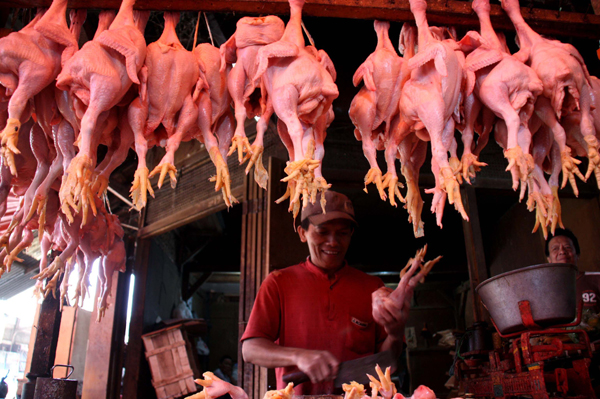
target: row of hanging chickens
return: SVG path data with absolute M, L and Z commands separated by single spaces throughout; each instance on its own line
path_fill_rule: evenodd
M 286 167 L 290 208 L 296 216 L 302 206 L 329 187 L 321 173 L 325 132 L 333 117 L 331 103 L 338 96 L 333 65 L 326 53 L 304 44 L 301 15 L 304 0 L 290 0 L 291 18 L 286 27 L 279 17 L 241 18 L 235 33 L 220 49 L 204 42 L 187 52 L 174 32 L 179 19 L 179 13 L 164 12 L 164 31 L 157 41 L 146 46 L 143 33 L 150 13 L 133 11 L 134 0 L 124 0 L 118 12 L 102 11 L 94 38 L 78 48 L 79 34 L 87 13 L 70 11 L 70 28 L 66 20 L 67 0 L 54 0 L 49 9 L 39 10 L 35 18 L 23 29 L 0 39 L 0 83 L 4 89 L 0 98 L 1 153 L 0 210 L 4 215 L 9 191 L 22 199 L 7 231 L 1 236 L 0 274 L 9 271 L 19 252 L 31 245 L 34 230 L 39 229 L 43 255 L 53 248 L 63 252 L 49 265 L 42 259 L 38 288 L 46 295 L 54 290 L 61 275 L 66 289 L 70 272 L 77 264 L 80 270 L 76 293 L 77 299 L 83 299 L 91 266 L 95 259 L 101 258 L 102 292 L 99 301 L 100 317 L 105 310 L 113 271 L 124 269 L 125 257 L 122 229 L 116 216 L 108 213 L 101 199 L 109 184 L 109 175 L 126 159 L 129 148 L 134 147 L 139 159 L 131 190 L 134 207 L 139 210 L 145 206 L 148 192 L 154 194 L 149 178 L 159 174 L 159 189 L 168 173 L 173 188 L 176 182 L 174 155 L 181 142 L 194 139 L 204 143 L 216 168 L 216 174 L 212 179 L 229 207 L 236 201 L 231 194 L 226 157 L 237 151 L 240 163 L 248 161 L 247 172 L 254 166 L 256 182 L 266 189 L 267 173 L 262 164 L 263 137 L 273 112 L 279 116 L 278 131 L 290 154 L 290 161 Z M 147 149 L 156 145 L 166 147 L 166 154 L 151 173 L 146 166 Z M 245 118 L 259 116 L 256 139 L 251 146 L 244 130 Z M 96 160 L 100 143 L 109 149 L 101 163 Z M 44 288 L 42 279 L 50 279 Z
M 459 184 L 470 181 L 484 164 L 478 158 L 492 131 L 497 142 L 503 148 L 515 191 L 520 187 L 520 201 L 528 191 L 527 209 L 536 212 L 535 232 L 541 225 L 545 237 L 549 226 L 553 234 L 557 225 L 562 225 L 558 195 L 559 175 L 562 170 L 562 189 L 568 182 L 578 196 L 575 176 L 586 181 L 593 173 L 600 188 L 600 157 L 598 153 L 600 129 L 600 80 L 590 75 L 581 56 L 573 46 L 542 37 L 531 29 L 522 17 L 518 0 L 502 0 L 502 6 L 515 26 L 520 50 L 511 56 L 503 35 L 495 32 L 491 24 L 489 0 L 473 0 L 472 7 L 480 20 L 480 32 L 470 31 L 459 42 L 453 29 L 427 26 L 425 0 L 409 0 L 416 25 L 405 23 L 400 34 L 399 49 L 404 58 L 398 56 L 389 38 L 387 22 L 375 22 L 378 43 L 376 49 L 354 74 L 354 86 L 365 83 L 353 100 L 349 113 L 355 127 L 356 138 L 362 141 L 363 151 L 370 165 L 364 184 L 374 183 L 382 199 L 396 206 L 396 197 L 405 204 L 416 238 L 423 235 L 422 209 L 423 205 L 418 186 L 419 170 L 425 161 L 428 140 L 432 150 L 431 168 L 435 178 L 435 187 L 424 192 L 433 194 L 431 209 L 440 227 L 446 198 L 468 220 L 461 200 Z M 400 158 L 401 170 L 407 185 L 406 197 L 401 197 L 395 163 L 396 158 Z M 385 150 L 387 173 L 383 175 L 377 163 L 376 150 Z M 577 169 L 580 162 L 571 155 L 588 156 L 589 166 L 585 176 Z M 462 158 L 458 159 L 455 129 L 459 129 L 464 147 Z M 550 174 L 549 180 L 545 180 L 544 171 Z

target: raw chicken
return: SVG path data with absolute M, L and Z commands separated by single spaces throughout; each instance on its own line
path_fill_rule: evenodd
M 164 12 L 165 23 L 163 33 L 157 41 L 148 45 L 146 56 L 141 74 L 141 85 L 140 96 L 129 106 L 129 122 L 134 133 L 136 152 L 138 156 L 138 165 L 131 191 L 134 207 L 140 211 L 146 204 L 147 190 L 152 190 L 148 178 L 160 173 L 158 184 L 160 188 L 168 172 L 173 189 L 176 184 L 176 169 L 174 165 L 174 155 L 184 136 L 194 125 L 198 118 L 198 109 L 192 98 L 192 94 L 199 78 L 199 69 L 193 54 L 182 46 L 176 34 L 175 28 L 179 20 L 179 13 Z M 150 175 L 146 166 L 146 155 L 149 142 L 166 147 L 166 154 Z M 164 129 L 156 130 L 162 125 Z M 158 132 L 166 132 L 164 136 Z
M 396 395 L 394 399 L 436 399 L 436 395 L 435 394 L 432 390 L 427 387 L 423 385 L 421 385 L 413 392 L 413 396 L 407 398 L 400 394 Z M 454 398 L 457 399 L 459 398 Z
M 248 395 L 240 388 L 220 379 L 211 372 L 205 372 L 203 375 L 204 379 L 195 379 L 196 384 L 203 386 L 205 390 L 190 396 L 186 397 L 186 399 L 214 399 L 222 396 L 228 394 L 230 395 L 232 399 L 248 399 Z
M 143 33 L 149 14 L 136 12 L 134 18 L 133 5 L 136 0 L 124 0 L 117 15 L 109 28 L 87 43 L 66 63 L 57 79 L 57 87 L 62 90 L 67 90 L 75 98 L 87 107 L 81 119 L 81 132 L 77 140 L 79 151 L 68 167 L 60 191 L 61 204 L 67 202 L 77 213 L 81 209 L 84 214 L 81 222 L 86 223 L 89 209 L 96 214 L 94 196 L 92 192 L 93 174 L 95 163 L 96 149 L 104 130 L 112 131 L 106 123 L 111 113 L 105 112 L 110 110 L 121 101 L 133 83 L 140 84 L 137 74 L 142 67 L 146 53 L 146 48 Z
M 399 111 L 398 106 L 401 90 L 403 60 L 397 54 L 389 38 L 389 22 L 375 21 L 374 25 L 378 41 L 376 49 L 356 71 L 353 78 L 353 83 L 355 87 L 363 81 L 364 85 L 354 98 L 350 106 L 349 115 L 355 127 L 355 135 L 358 141 L 362 140 L 363 152 L 370 165 L 370 169 L 365 178 L 365 191 L 368 184 L 375 183 L 382 199 L 386 200 L 386 195 L 383 189 L 382 173 L 377 163 L 376 154 L 377 149 L 382 150 L 389 133 L 392 119 L 398 115 Z M 395 195 L 390 193 L 391 198 Z
M 411 0 L 410 5 L 415 18 L 418 31 L 418 53 L 406 62 L 412 71 L 410 78 L 403 87 L 400 102 L 400 123 L 391 136 L 385 152 L 390 176 L 382 185 L 390 190 L 390 196 L 395 190 L 398 182 L 395 169 L 395 162 L 398 145 L 412 132 L 419 132 L 421 139 L 430 140 L 432 148 L 432 169 L 436 178 L 432 208 L 436 210 L 439 225 L 446 194 L 449 201 L 460 212 L 464 219 L 469 220 L 460 198 L 459 184 L 449 163 L 447 154 L 454 139 L 455 118 L 458 114 L 459 103 L 463 78 L 463 70 L 453 41 L 446 40 L 442 41 L 434 36 L 427 23 L 425 12 L 427 3 L 423 0 Z M 415 208 L 413 204 L 406 203 L 409 213 Z M 421 220 L 416 215 L 412 220 Z
M 471 4 L 480 19 L 481 35 L 470 31 L 460 43 L 477 46 L 466 58 L 466 70 L 475 74 L 474 99 L 470 100 L 466 112 L 467 123 L 463 132 L 463 142 L 465 146 L 463 172 L 465 179 L 469 178 L 469 168 L 479 166 L 477 158 L 471 153 L 474 125 L 480 111 L 489 110 L 502 120 L 497 122 L 496 141 L 504 149 L 504 153 L 509 162 L 507 169 L 511 172 L 514 191 L 521 182 L 521 198 L 523 198 L 526 187 L 530 188 L 528 204 L 535 206 L 537 215 L 547 216 L 546 208 L 552 203 L 552 196 L 540 169 L 534 173 L 535 166 L 533 157 L 530 153 L 532 134 L 529 128 L 529 121 L 532 115 L 536 101 L 543 90 L 542 82 L 533 69 L 526 65 L 510 54 L 502 37 L 498 37 L 492 26 L 490 19 L 490 6 L 488 0 L 476 0 Z
M 342 384 L 342 388 L 344 392 L 344 399 L 365 399 L 369 398 L 365 393 L 364 385 L 358 383 L 353 381 L 348 384 Z
M 54 246 L 62 251 L 48 267 L 41 267 L 41 271 L 35 278 L 42 281 L 49 278 L 49 281 L 45 287 L 38 286 L 44 295 L 54 291 L 60 275 L 64 273 L 67 280 L 76 259 L 80 269 L 74 301 L 76 305 L 84 299 L 87 288 L 87 279 L 93 263 L 100 258 L 99 282 L 100 294 L 98 300 L 98 322 L 102 318 L 108 305 L 107 300 L 110 293 L 113 273 L 117 271 L 124 272 L 126 255 L 123 239 L 124 233 L 116 215 L 109 214 L 103 204 L 102 200 L 95 198 L 96 203 L 97 215 L 88 214 L 89 220 L 79 226 L 79 223 L 69 223 L 65 215 L 61 213 L 50 239 Z M 61 288 L 61 297 L 66 298 L 66 290 Z M 74 220 L 79 221 L 82 215 L 76 215 Z
M 392 290 L 386 287 L 382 287 L 372 293 L 372 303 L 374 320 L 379 324 L 384 326 L 389 324 L 388 322 L 393 319 L 393 314 L 398 314 L 398 312 L 407 312 L 410 307 L 410 301 L 413 295 L 414 289 L 419 282 L 423 282 L 425 277 L 434 265 L 440 261 L 442 257 L 440 256 L 423 264 L 427 249 L 427 245 L 417 252 L 415 258 L 411 258 L 400 274 L 401 279 L 396 289 Z
M 28 102 L 55 79 L 61 70 L 61 64 L 71 57 L 77 49 L 77 41 L 67 26 L 66 17 L 67 0 L 54 0 L 50 7 L 45 13 L 39 12 L 33 20 L 19 32 L 14 32 L 0 39 L 0 84 L 5 87 L 6 91 L 5 95 L 10 98 L 8 102 L 8 118 L 1 134 L 2 154 L 13 175 L 17 173 L 14 157 L 19 151 L 17 147 L 19 131 L 22 123 L 26 122 L 29 118 Z
M 510 170 L 513 178 L 513 190 L 517 188 L 520 180 L 524 186 L 533 169 L 533 160 L 529 152 L 529 144 L 531 140 L 531 134 L 527 126 L 536 100 L 543 90 L 542 83 L 534 71 L 509 53 L 494 31 L 489 17 L 490 9 L 489 0 L 477 0 L 472 3 L 472 8 L 478 15 L 481 27 L 481 37 L 475 32 L 469 32 L 467 39 L 472 41 L 477 39 L 481 44 L 477 49 L 469 54 L 466 59 L 466 69 L 476 77 L 474 91 L 476 97 L 483 105 L 506 123 L 508 134 L 507 141 L 503 143 L 504 153 L 509 162 L 508 170 Z M 477 161 L 470 157 L 464 160 L 469 164 Z M 519 142 L 524 143 L 521 147 Z
M 237 150 L 240 164 L 249 159 L 246 174 L 255 165 L 255 179 L 260 186 L 266 189 L 267 173 L 262 164 L 263 137 L 273 110 L 267 108 L 266 92 L 261 84 L 255 84 L 254 78 L 256 74 L 257 66 L 256 58 L 259 50 L 263 47 L 279 40 L 284 32 L 284 22 L 278 17 L 272 16 L 264 17 L 244 17 L 237 22 L 235 33 L 220 47 L 221 57 L 221 70 L 224 71 L 230 65 L 235 64 L 227 76 L 227 85 L 234 104 L 236 124 L 235 133 L 232 139 L 232 145 L 228 155 L 232 154 Z M 257 127 L 257 134 L 253 149 L 250 145 L 244 129 L 245 119 L 259 116 Z
M 227 206 L 231 206 L 237 200 L 231 195 L 230 176 L 226 161 L 227 155 L 233 136 L 233 115 L 231 109 L 232 100 L 227 87 L 227 77 L 231 70 L 230 66 L 225 63 L 225 68 L 221 68 L 221 59 L 219 49 L 207 43 L 202 43 L 195 48 L 193 52 L 205 78 L 198 81 L 194 97 L 198 102 L 198 125 L 200 132 L 197 138 L 204 143 L 216 168 L 215 184 L 215 190 L 222 190 L 224 200 Z M 262 162 L 258 162 L 255 172 L 256 176 L 259 165 L 262 166 Z M 200 86 L 200 82 L 207 83 Z
M 564 129 L 558 122 L 562 115 L 569 113 L 576 109 L 581 110 L 581 130 L 588 147 L 588 156 L 590 163 L 586 176 L 590 176 L 592 172 L 600 168 L 600 156 L 598 152 L 599 145 L 595 136 L 590 113 L 591 109 L 591 98 L 589 78 L 589 74 L 582 58 L 578 51 L 571 45 L 548 39 L 539 35 L 526 23 L 521 14 L 518 0 L 501 0 L 502 6 L 515 26 L 519 43 L 520 49 L 514 56 L 519 60 L 532 67 L 543 83 L 543 93 L 536 105 L 536 113 L 552 130 L 561 152 L 563 178 L 562 187 L 569 181 L 575 192 L 576 189 L 575 175 L 577 168 L 577 162 L 571 156 L 571 151 L 566 145 L 566 138 Z
M 49 190 L 63 172 L 62 155 L 56 147 L 56 140 L 57 126 L 61 124 L 63 118 L 60 112 L 60 108 L 56 98 L 61 98 L 59 90 L 53 85 L 49 85 L 33 98 L 33 106 L 37 124 L 43 131 L 47 145 L 47 155 L 36 155 L 38 163 L 38 168 L 44 167 L 45 171 L 41 173 L 43 181 L 36 181 L 34 187 L 30 186 L 32 198 L 25 198 L 25 214 L 27 215 L 22 223 L 27 223 L 37 211 L 39 217 L 38 221 L 41 241 L 43 235 L 46 204 Z M 70 31 L 75 39 L 79 40 L 81 29 L 86 17 L 86 10 L 70 11 Z M 45 143 L 40 142 L 43 138 L 37 138 L 38 148 Z M 32 135 L 32 149 L 35 142 Z M 33 128 L 31 134 L 38 131 Z
M 391 368 L 387 367 L 384 374 L 379 366 L 380 365 L 376 365 L 376 372 L 379 379 L 376 378 L 368 374 L 367 375 L 370 380 L 370 386 L 372 390 L 372 398 L 376 398 L 379 393 L 383 399 L 392 399 L 397 393 L 395 385 L 391 380 Z
M 264 396 L 263 399 L 292 399 L 294 395 L 293 384 L 294 383 L 289 383 L 284 389 L 267 391 Z
M 325 192 L 329 187 L 324 178 L 316 175 L 314 171 L 321 165 L 321 161 L 314 156 L 317 149 L 317 157 L 322 157 L 324 149 L 317 147 L 321 140 L 316 137 L 316 130 L 320 131 L 319 135 L 324 136 L 324 128 L 331 117 L 330 109 L 332 102 L 339 94 L 334 82 L 335 71 L 329 57 L 322 51 L 317 52 L 314 48 L 305 46 L 302 30 L 302 7 L 305 0 L 290 0 L 290 19 L 280 40 L 265 46 L 259 50 L 256 58 L 257 68 L 253 81 L 255 85 L 262 84 L 267 94 L 267 103 L 272 105 L 272 109 L 286 128 L 283 141 L 291 144 L 293 148 L 288 148 L 290 160 L 285 170 L 288 176 L 282 180 L 288 183 L 288 190 L 282 199 L 290 197 L 290 210 L 296 216 L 300 209 L 300 201 L 301 195 L 304 206 L 310 201 L 315 202 L 317 192 Z

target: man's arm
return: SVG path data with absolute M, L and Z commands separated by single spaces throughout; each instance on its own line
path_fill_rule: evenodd
M 283 347 L 265 338 L 251 338 L 243 341 L 242 348 L 243 357 L 245 361 L 253 364 L 268 368 L 292 366 L 296 366 L 301 371 L 308 375 L 312 383 L 317 383 L 333 379 L 337 375 L 339 362 L 330 352 L 326 351 L 310 350 L 295 348 Z

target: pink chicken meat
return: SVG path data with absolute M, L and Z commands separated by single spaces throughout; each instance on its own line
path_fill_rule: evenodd
M 305 47 L 301 24 L 303 0 L 290 0 L 290 19 L 280 40 L 263 47 L 259 50 L 256 60 L 258 66 L 253 81 L 264 85 L 267 96 L 267 108 L 271 106 L 281 123 L 285 124 L 285 130 L 277 129 L 290 137 L 281 137 L 283 142 L 287 143 L 290 160 L 285 170 L 288 176 L 282 180 L 288 182 L 288 191 L 283 198 L 290 197 L 290 209 L 296 216 L 300 209 L 301 195 L 303 204 L 315 201 L 317 192 L 327 190 L 329 186 L 323 177 L 314 172 L 320 168 L 321 162 L 317 157 L 322 157 L 324 153 L 322 146 L 325 130 L 332 118 L 330 111 L 332 101 L 340 94 L 334 82 L 335 71 L 329 57 L 322 51 L 318 51 L 311 46 Z
M 370 169 L 365 178 L 365 191 L 368 184 L 375 183 L 382 199 L 386 200 L 386 195 L 383 189 L 382 173 L 377 163 L 376 154 L 377 149 L 383 149 L 390 130 L 392 119 L 399 114 L 398 104 L 401 91 L 403 60 L 396 52 L 389 38 L 389 22 L 375 21 L 374 25 L 378 40 L 376 49 L 356 71 L 353 78 L 353 83 L 356 87 L 362 80 L 365 84 L 354 98 L 350 106 L 349 115 L 355 127 L 355 135 L 358 140 L 362 140 L 363 151 L 370 165 Z
M 162 35 L 157 41 L 149 45 L 141 74 L 142 78 L 140 96 L 129 106 L 129 122 L 134 132 L 136 151 L 138 155 L 138 165 L 131 190 L 134 206 L 139 210 L 146 204 L 147 192 L 152 189 L 148 178 L 160 173 L 158 184 L 160 188 L 168 172 L 173 189 L 176 183 L 176 169 L 174 165 L 174 155 L 186 133 L 195 125 L 198 115 L 198 109 L 192 98 L 192 94 L 199 78 L 199 69 L 193 54 L 182 46 L 175 32 L 175 27 L 179 20 L 179 13 L 165 12 L 165 25 Z M 166 154 L 150 175 L 146 166 L 146 155 L 149 143 L 166 147 Z M 161 124 L 165 129 L 157 130 Z M 166 136 L 159 133 L 165 132 Z
M 74 101 L 82 104 L 85 109 L 81 119 L 81 129 L 78 141 L 79 151 L 68 167 L 60 191 L 61 203 L 67 203 L 78 213 L 81 209 L 84 213 L 83 222 L 87 221 L 87 212 L 91 209 L 96 212 L 92 187 L 97 143 L 99 143 L 103 125 L 109 116 L 109 111 L 121 101 L 133 83 L 140 83 L 137 75 L 143 64 L 146 54 L 146 47 L 143 32 L 149 14 L 136 13 L 134 18 L 133 5 L 136 0 L 124 0 L 117 15 L 109 28 L 87 43 L 66 63 L 57 79 L 57 87 L 70 93 Z

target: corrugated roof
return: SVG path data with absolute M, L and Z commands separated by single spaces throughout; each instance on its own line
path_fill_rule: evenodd
M 39 260 L 23 253 L 19 256 L 25 261 L 22 263 L 14 262 L 9 273 L 5 273 L 0 279 L 0 300 L 5 300 L 14 296 L 35 285 L 36 280 L 32 279 L 39 271 Z

